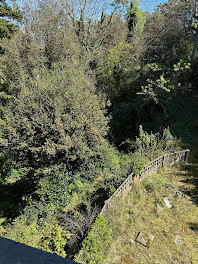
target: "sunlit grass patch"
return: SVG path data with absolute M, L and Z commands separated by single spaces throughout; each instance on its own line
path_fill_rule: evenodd
M 159 264 L 164 264 L 175 263 L 182 264 L 191 263 L 195 264 L 198 263 L 198 206 L 190 195 L 190 190 L 195 188 L 192 183 L 187 185 L 182 183 L 191 179 L 192 176 L 190 172 L 180 168 L 176 167 L 170 169 L 166 169 L 157 174 L 148 177 L 140 183 L 137 183 L 124 201 L 117 202 L 113 209 L 108 215 L 109 224 L 112 232 L 111 239 L 111 245 L 106 259 L 103 264 L 116 264 L 121 263 L 126 264 L 135 263 L 148 264 L 146 263 Z M 153 243 L 148 248 L 135 241 L 138 234 L 142 230 L 155 236 Z M 171 209 L 167 208 L 163 200 L 166 196 L 172 205 Z M 185 188 L 189 188 L 189 196 L 186 192 Z

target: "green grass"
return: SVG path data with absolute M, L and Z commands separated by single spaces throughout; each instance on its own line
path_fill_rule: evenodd
M 108 220 L 111 227 L 111 243 L 104 264 L 130 264 L 134 263 L 149 264 L 168 264 L 173 263 L 177 264 L 198 263 L 198 205 L 197 196 L 198 190 L 197 179 L 198 165 L 189 164 L 185 169 L 174 168 L 163 170 L 158 174 L 150 176 L 141 183 L 137 183 L 129 194 L 124 200 L 120 201 L 113 207 L 108 215 Z M 155 237 L 153 242 L 148 249 L 135 241 L 138 234 L 142 229 L 147 233 L 152 233 Z M 163 202 L 164 196 L 169 198 L 173 206 L 171 209 L 168 209 Z M 182 245 L 175 244 L 175 240 L 177 236 L 183 241 Z M 158 204 L 164 209 L 160 212 L 157 209 Z

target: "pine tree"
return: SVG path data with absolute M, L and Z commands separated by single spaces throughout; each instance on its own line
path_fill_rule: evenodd
M 130 6 L 128 10 L 128 14 L 127 16 L 128 20 L 127 23 L 128 21 L 128 26 L 129 34 L 132 32 L 135 26 L 137 21 L 137 17 L 134 9 L 134 5 L 132 1 L 130 2 Z
M 14 7 L 9 6 L 6 2 L 5 0 L 0 0 L 0 39 L 5 38 L 10 38 L 12 35 L 17 29 L 17 27 L 14 21 L 21 21 L 22 17 L 22 16 L 17 7 L 15 3 L 14 6 Z

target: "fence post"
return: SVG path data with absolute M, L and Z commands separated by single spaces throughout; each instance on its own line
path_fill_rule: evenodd
M 135 175 L 133 179 L 133 183 L 136 184 L 137 182 L 137 176 Z
M 189 157 L 190 150 L 188 149 L 185 151 L 184 162 L 187 162 Z
M 140 175 L 140 174 L 136 175 L 135 175 L 133 179 L 134 180 L 134 184 L 135 184 L 141 180 Z
M 166 166 L 165 165 L 165 155 L 163 155 L 162 160 L 162 167 Z

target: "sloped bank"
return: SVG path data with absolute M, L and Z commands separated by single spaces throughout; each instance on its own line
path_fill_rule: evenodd
M 177 163 L 187 162 L 190 151 L 189 149 L 177 152 L 176 152 L 161 156 L 158 158 L 152 161 L 146 166 L 143 169 L 138 175 L 130 174 L 127 178 L 121 185 L 106 202 L 95 222 L 92 226 L 91 230 L 87 237 L 82 244 L 83 246 L 80 252 L 75 259 L 83 263 L 93 263 L 102 264 L 104 257 L 106 253 L 108 242 L 110 239 L 110 231 L 108 227 L 108 223 L 106 219 L 112 214 L 112 209 L 115 209 L 119 201 L 124 201 L 124 199 L 135 183 L 156 172 L 161 168 L 167 166 L 171 166 Z

